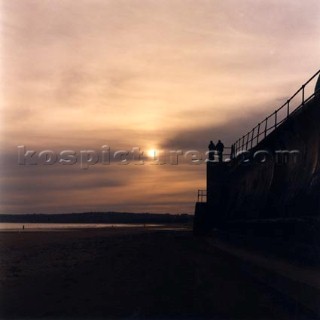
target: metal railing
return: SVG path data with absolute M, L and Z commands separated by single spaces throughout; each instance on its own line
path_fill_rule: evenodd
M 224 147 L 224 152 L 222 154 L 222 162 L 229 162 L 232 157 L 232 153 L 231 147 Z M 212 158 L 210 158 L 208 154 L 209 160 L 216 162 L 219 162 L 219 155 L 218 151 L 215 150 L 212 156 L 214 157 Z
M 207 198 L 207 190 L 198 190 L 198 201 L 196 202 L 206 202 Z
M 310 86 L 308 86 L 320 73 L 319 69 L 308 81 L 301 86 L 299 90 L 286 101 L 282 106 L 277 109 L 270 115 L 260 122 L 250 131 L 237 140 L 233 145 L 234 154 L 237 154 L 239 151 L 252 149 L 254 147 L 265 138 L 280 125 L 285 121 L 295 112 L 302 107 L 317 94 L 318 94 L 320 90 L 315 91 L 306 99 L 307 88 L 310 92 Z M 297 99 L 300 101 L 296 107 L 292 103 L 297 101 L 294 100 Z

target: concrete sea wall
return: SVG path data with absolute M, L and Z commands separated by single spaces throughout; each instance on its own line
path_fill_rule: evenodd
M 271 223 L 276 221 L 278 226 L 284 223 L 291 226 L 291 230 L 306 227 L 309 231 L 310 226 L 319 225 L 320 205 L 320 99 L 318 95 L 301 108 L 292 113 L 286 120 L 255 147 L 248 152 L 228 163 L 207 163 L 207 202 L 201 205 L 201 210 L 196 209 L 195 220 L 195 230 L 200 229 L 204 226 L 206 230 L 216 226 L 228 228 L 242 228 L 240 226 L 251 225 L 254 232 L 266 232 Z M 290 154 L 281 154 L 276 152 L 280 150 L 292 152 Z M 270 155 L 265 158 L 266 154 Z

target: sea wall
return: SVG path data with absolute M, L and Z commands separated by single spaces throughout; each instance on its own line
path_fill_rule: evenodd
M 285 121 L 248 153 L 244 153 L 229 163 L 207 163 L 207 203 L 201 206 L 201 212 L 196 212 L 195 221 L 202 220 L 208 229 L 208 223 L 212 227 L 230 224 L 237 225 L 248 223 L 261 225 L 260 221 L 277 221 L 281 224 L 284 220 L 291 223 L 296 228 L 297 223 L 301 226 L 301 220 L 310 221 L 318 220 L 320 213 L 320 97 L 318 96 L 311 100 L 303 107 L 292 113 L 289 118 Z M 279 150 L 292 152 L 281 154 Z M 204 215 L 211 218 L 205 219 Z

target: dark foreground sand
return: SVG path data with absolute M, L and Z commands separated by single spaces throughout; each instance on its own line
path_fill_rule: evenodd
M 191 231 L 181 230 L 154 230 L 132 229 L 112 229 L 45 232 L 4 232 L 0 234 L 1 279 L 0 288 L 1 298 L 0 314 L 1 318 L 84 318 L 148 318 L 168 319 L 172 318 L 187 319 L 207 318 L 216 319 L 304 319 L 309 317 L 292 302 L 267 286 L 259 283 L 247 272 L 245 265 L 226 253 L 208 246 L 204 239 L 193 237 Z

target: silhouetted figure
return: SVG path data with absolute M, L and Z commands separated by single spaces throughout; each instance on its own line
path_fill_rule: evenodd
M 24 224 L 22 228 L 24 231 L 25 227 Z
M 218 142 L 216 146 L 217 154 L 218 152 L 219 162 L 222 162 L 224 147 L 223 143 L 219 140 L 218 141 Z
M 211 140 L 208 146 L 209 152 L 209 160 L 214 160 L 214 155 L 216 147 L 215 146 L 212 140 Z

